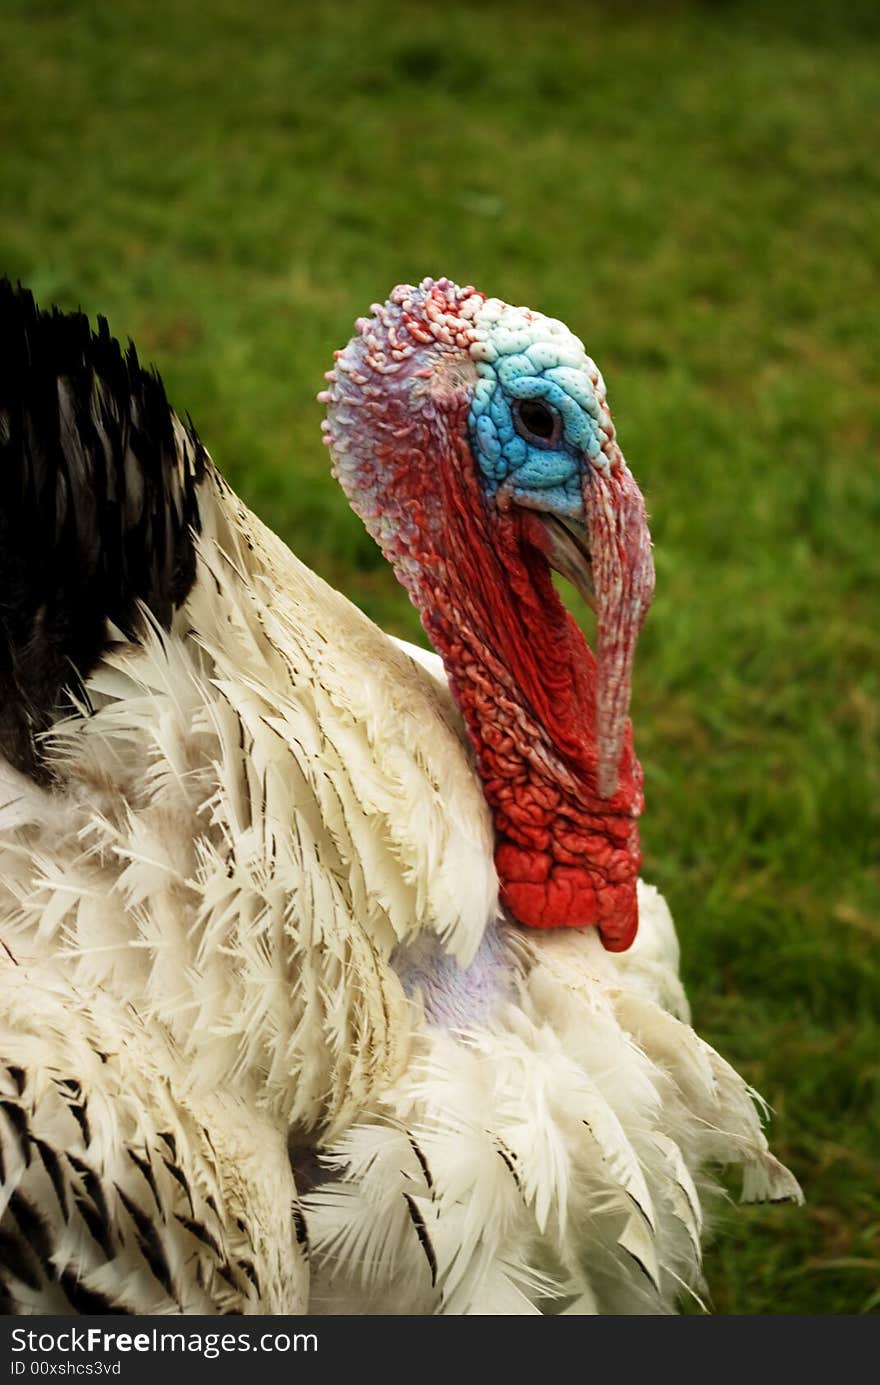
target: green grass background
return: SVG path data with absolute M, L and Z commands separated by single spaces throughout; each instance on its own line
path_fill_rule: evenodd
M 647 782 L 644 873 L 666 892 L 678 922 L 697 1027 L 765 1093 L 774 1108 L 772 1143 L 804 1183 L 806 1208 L 726 1209 L 706 1265 L 713 1308 L 724 1313 L 850 1313 L 880 1309 L 878 1031 L 878 555 L 880 548 L 877 357 L 878 25 L 874 4 L 620 3 L 340 3 L 2 0 L 0 267 L 32 286 L 40 300 L 102 313 L 156 365 L 235 487 L 304 558 L 393 631 L 418 637 L 417 619 L 329 477 L 314 395 L 355 317 L 396 283 L 441 273 L 566 319 L 604 369 L 623 447 L 647 495 L 656 545 L 657 594 L 638 656 L 633 718 Z

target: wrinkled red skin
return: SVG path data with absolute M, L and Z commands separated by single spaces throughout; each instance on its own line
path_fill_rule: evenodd
M 627 722 L 614 795 L 603 800 L 597 789 L 596 712 L 596 664 L 583 635 L 554 591 L 535 516 L 513 505 L 503 510 L 481 488 L 467 439 L 467 390 L 435 391 L 415 409 L 409 393 L 415 373 L 373 381 L 365 369 L 356 385 L 336 386 L 344 431 L 331 420 L 331 440 L 343 439 L 335 460 L 335 473 L 420 611 L 423 625 L 442 659 L 476 753 L 476 762 L 497 831 L 496 860 L 503 903 L 518 923 L 538 928 L 597 926 L 605 948 L 619 952 L 629 947 L 637 931 L 636 881 L 641 859 L 636 820 L 643 807 L 641 768 L 633 752 L 631 726 Z
M 471 601 L 466 644 L 458 628 L 463 608 L 437 585 L 422 609 L 422 621 L 444 664 L 477 755 L 477 766 L 498 834 L 495 855 L 503 903 L 518 922 L 536 928 L 597 926 L 606 949 L 623 951 L 633 942 L 638 926 L 636 882 L 641 860 L 636 819 L 643 806 L 641 768 L 633 752 L 631 726 L 627 726 L 615 795 L 606 801 L 598 794 L 595 737 L 595 661 L 583 635 L 556 595 L 544 557 L 528 537 L 535 520 L 526 510 L 492 515 L 476 488 L 471 502 L 455 506 L 456 527 L 446 538 L 446 573 L 457 573 L 460 594 L 476 557 L 485 572 L 487 548 L 501 549 L 506 581 L 483 581 L 472 573 L 480 597 Z M 511 672 L 516 701 L 498 674 L 498 666 Z M 473 475 L 464 457 L 457 476 Z

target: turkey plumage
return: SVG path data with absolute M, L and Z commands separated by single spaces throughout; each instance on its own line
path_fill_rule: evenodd
M 798 1198 L 797 1184 L 768 1151 L 750 1089 L 690 1028 L 670 916 L 657 892 L 636 881 L 641 779 L 626 718 L 629 664 L 651 581 L 643 508 L 614 441 L 600 378 L 559 325 L 429 280 L 373 310 L 329 381 L 330 435 L 338 475 L 414 596 L 443 659 L 392 640 L 294 557 L 229 490 L 193 430 L 169 409 L 159 380 L 81 316 L 39 312 L 23 289 L 0 289 L 0 964 L 5 972 L 0 1004 L 0 1278 L 7 1312 L 636 1312 L 669 1310 L 685 1288 L 698 1293 L 703 1206 L 715 1164 L 741 1164 L 746 1198 Z M 588 538 L 599 624 L 599 666 L 552 601 L 546 559 L 575 574 Z M 507 557 L 475 573 L 474 519 L 461 510 L 467 493 Z M 591 459 L 599 517 L 580 512 L 587 481 L 553 459 L 560 418 L 565 456 Z M 556 648 L 508 658 L 512 639 L 546 619 Z M 432 428 L 449 441 L 460 493 L 426 440 Z M 486 602 L 487 583 L 507 584 L 516 600 Z M 514 388 L 515 419 L 492 391 Z M 535 498 L 557 508 L 542 530 Z

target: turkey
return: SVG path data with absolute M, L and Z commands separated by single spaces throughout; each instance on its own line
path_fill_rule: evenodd
M 328 377 L 326 432 L 337 478 L 419 608 L 437 655 L 393 641 L 303 564 L 242 505 L 215 469 L 192 425 L 170 411 L 159 379 L 81 315 L 40 312 L 26 290 L 0 285 L 0 1068 L 2 1310 L 20 1313 L 631 1313 L 672 1311 L 683 1293 L 699 1294 L 704 1212 L 715 1166 L 740 1165 L 744 1200 L 801 1198 L 796 1182 L 766 1147 L 757 1095 L 690 1027 L 673 925 L 661 896 L 638 880 L 642 781 L 627 714 L 632 654 L 654 581 L 643 501 L 615 440 L 601 375 L 563 324 L 440 279 L 397 289 L 364 320 Z M 554 593 L 550 566 L 572 580 L 596 608 L 596 657 Z

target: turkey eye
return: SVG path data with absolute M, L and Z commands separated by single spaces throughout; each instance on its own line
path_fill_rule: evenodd
M 516 430 L 524 440 L 546 446 L 558 441 L 562 432 L 562 420 L 557 411 L 540 399 L 527 399 L 514 402 L 513 419 Z

